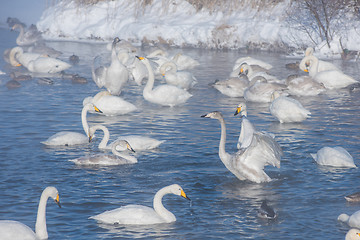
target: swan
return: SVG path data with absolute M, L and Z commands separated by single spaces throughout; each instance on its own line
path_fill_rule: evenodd
M 168 61 L 163 64 L 160 68 L 160 73 L 164 76 L 166 81 L 168 84 L 176 86 L 183 89 L 188 90 L 192 88 L 197 82 L 197 80 L 193 74 L 189 72 L 185 71 L 178 71 L 177 65 L 173 62 Z
M 22 46 L 26 46 L 34 44 L 34 43 L 42 40 L 41 32 L 39 32 L 35 25 L 32 24 L 28 29 L 25 33 L 25 31 L 24 26 L 20 24 L 14 24 L 11 30 L 20 29 L 20 32 L 16 40 L 17 45 Z
M 250 81 L 256 77 L 261 77 L 265 78 L 268 82 L 280 82 L 280 80 L 264 71 L 261 69 L 256 71 L 253 69 L 255 68 L 250 65 L 246 63 L 242 63 L 239 68 L 240 69 L 237 73 L 237 74 L 241 73 L 247 75 Z
M 153 89 L 154 82 L 155 78 L 154 73 L 147 58 L 142 57 L 138 57 L 145 65 L 147 68 L 149 77 L 147 83 L 144 88 L 143 95 L 144 99 L 150 102 L 161 105 L 173 107 L 173 106 L 185 103 L 192 95 L 185 90 L 171 85 L 165 84 L 157 86 Z
M 12 48 L 9 53 L 9 63 L 13 66 L 19 66 L 23 65 L 26 69 L 29 64 L 29 62 L 30 62 L 37 59 L 38 58 L 43 56 L 43 55 L 38 53 L 34 53 L 24 52 L 23 48 L 18 46 L 13 48 Z
M 51 74 L 60 72 L 65 70 L 71 67 L 71 65 L 70 64 L 58 59 L 50 57 L 39 57 L 29 62 L 27 66 L 25 66 L 30 72 L 41 73 L 51 73 Z
M 94 104 L 97 108 L 101 110 L 100 114 L 108 116 L 122 115 L 127 114 L 136 110 L 137 110 L 137 107 L 131 103 L 126 101 L 120 97 L 118 96 L 111 95 L 107 90 L 105 90 L 98 93 L 93 97 L 88 97 L 83 100 L 83 105 L 90 103 Z
M 237 59 L 233 67 L 233 71 L 234 71 L 240 67 L 243 63 L 246 63 L 250 65 L 256 65 L 261 67 L 267 70 L 270 70 L 273 66 L 270 64 L 261 60 L 248 56 L 246 57 L 242 57 Z
M 94 107 L 95 111 L 101 112 L 97 107 L 90 103 L 83 106 L 81 114 L 82 125 L 85 133 L 86 135 L 77 132 L 63 131 L 57 133 L 48 138 L 46 141 L 41 142 L 42 144 L 50 146 L 65 146 L 83 144 L 87 144 L 89 141 L 89 128 L 86 117 L 88 111 Z
M 355 192 L 357 193 L 350 194 L 344 197 L 348 202 L 360 202 L 360 192 Z
M 229 78 L 229 79 L 221 81 L 216 81 L 212 86 L 220 92 L 225 95 L 231 97 L 243 97 L 245 89 L 248 87 L 250 83 L 247 76 L 243 74 L 237 75 L 239 76 Z
M 319 60 L 318 66 L 318 70 L 319 72 L 333 70 L 340 71 L 340 69 L 338 67 L 331 63 L 326 61 Z M 307 56 L 313 56 L 314 50 L 312 47 L 308 47 L 305 52 L 305 56 L 301 61 L 299 64 L 299 68 L 300 70 L 305 71 L 307 67 L 306 66 Z
M 2 240 L 23 240 L 48 239 L 48 235 L 46 223 L 46 206 L 48 198 L 51 197 L 56 202 L 59 207 L 61 207 L 59 199 L 59 195 L 58 191 L 55 187 L 49 186 L 43 190 L 41 195 L 39 203 L 35 228 L 35 232 L 32 231 L 30 227 L 20 222 L 11 220 L 0 220 L 0 231 Z
M 360 230 L 358 229 L 353 228 L 351 229 L 347 232 L 347 233 L 345 237 L 345 240 L 360 240 Z
M 151 59 L 152 61 L 156 63 L 157 66 L 154 71 L 153 69 L 155 75 L 161 75 L 160 71 L 160 67 L 166 62 L 171 61 L 171 59 L 167 57 L 168 53 L 161 49 L 156 49 L 158 50 L 155 50 L 146 56 L 147 59 Z
M 130 135 L 126 136 L 122 136 L 118 138 L 115 142 L 118 140 L 126 140 L 130 144 L 133 149 L 137 151 L 150 150 L 156 148 L 165 141 L 160 141 L 153 138 L 143 136 L 133 135 Z M 98 145 L 99 149 L 112 149 L 114 142 L 113 142 L 108 145 L 108 142 L 110 138 L 110 134 L 108 128 L 103 125 L 99 124 L 97 125 L 91 126 L 89 130 L 89 137 L 92 139 L 97 129 L 98 130 L 102 130 L 104 135 L 101 141 Z M 126 150 L 126 148 L 123 148 L 122 145 L 118 145 L 115 150 L 122 151 Z
M 48 56 L 55 58 L 60 57 L 58 56 L 62 55 L 62 52 L 55 49 L 46 45 L 45 42 L 36 42 L 35 44 L 27 48 L 27 51 L 33 53 L 37 53 Z
M 221 160 L 224 164 L 227 169 L 232 173 L 240 180 L 249 180 L 256 183 L 267 182 L 271 181 L 271 179 L 264 171 L 264 166 L 270 164 L 279 168 L 280 166 L 280 162 L 277 158 L 273 159 L 267 157 L 272 155 L 277 154 L 272 147 L 272 143 L 270 142 L 263 144 L 259 143 L 264 140 L 262 140 L 262 133 L 254 134 L 250 145 L 246 148 L 242 148 L 234 154 L 230 154 L 226 152 L 225 148 L 226 138 L 226 125 L 223 117 L 221 113 L 216 111 L 201 116 L 201 117 L 217 119 L 220 121 L 221 127 L 221 136 L 219 146 L 219 156 Z
M 255 128 L 247 117 L 247 107 L 245 103 L 239 103 L 235 112 L 234 115 L 235 116 L 239 114 L 242 120 L 241 123 L 241 129 L 237 145 L 237 149 L 240 149 L 249 147 L 253 139 L 254 134 L 256 130 L 255 129 Z
M 310 111 L 303 107 L 301 103 L 297 100 L 286 96 L 280 96 L 280 94 L 276 91 L 275 91 L 272 96 L 273 101 L 269 107 L 270 112 L 272 116 L 274 116 L 280 123 L 301 122 L 310 117 L 311 113 Z
M 117 36 L 113 41 L 112 45 L 111 56 L 111 62 L 110 66 L 106 67 L 105 66 L 101 66 L 95 69 L 93 63 L 92 70 L 92 77 L 94 81 L 99 88 L 105 87 L 112 95 L 119 95 L 124 84 L 128 81 L 129 75 L 128 71 L 125 66 L 121 62 L 116 51 L 116 44 L 121 41 Z
M 319 83 L 315 81 L 309 76 L 300 76 L 290 79 L 286 79 L 286 83 L 288 90 L 289 94 L 297 96 L 315 96 L 322 93 L 326 91 L 326 89 L 322 83 Z
M 311 155 L 316 162 L 320 165 L 337 167 L 341 167 L 356 168 L 353 158 L 344 148 L 340 147 L 323 147 L 315 154 L 311 154 Z
M 350 85 L 358 82 L 358 81 L 338 70 L 319 71 L 319 59 L 314 56 L 308 56 L 304 58 L 307 68 L 303 71 L 309 72 L 309 75 L 316 81 L 323 84 L 327 89 L 337 89 L 344 88 Z
M 70 160 L 69 161 L 73 162 L 78 165 L 98 165 L 109 166 L 127 164 L 133 164 L 138 162 L 138 160 L 133 156 L 123 153 L 118 152 L 116 149 L 117 146 L 120 146 L 121 148 L 125 148 L 131 151 L 135 152 L 130 145 L 126 140 L 118 140 L 113 144 L 112 149 L 112 151 L 113 155 L 103 154 L 99 154 L 90 156 L 86 156 Z
M 133 62 L 129 67 L 129 71 L 131 74 L 135 82 L 138 86 L 142 85 L 143 79 L 148 77 L 148 72 L 146 67 L 139 59 L 135 57 Z
M 200 63 L 196 60 L 189 56 L 185 55 L 182 53 L 177 53 L 176 55 L 172 57 L 172 60 L 176 65 L 178 69 L 179 70 L 192 69 L 200 65 Z
M 172 194 L 180 196 L 186 199 L 190 200 L 185 193 L 181 187 L 177 184 L 173 184 L 162 188 L 155 194 L 153 201 L 153 208 L 141 205 L 129 205 L 125 206 L 112 210 L 103 212 L 103 213 L 90 217 L 90 219 L 94 219 L 101 223 L 110 224 L 122 224 L 143 225 L 175 222 L 176 218 L 174 214 L 169 211 L 163 206 L 162 201 L 163 196 L 167 194 Z
M 249 87 L 244 90 L 244 98 L 246 101 L 253 102 L 265 102 L 263 103 L 271 102 L 271 98 L 274 91 L 283 91 L 287 89 L 287 86 L 283 84 L 268 82 L 265 78 L 261 76 L 257 76 L 250 81 Z
M 340 214 L 338 217 L 338 221 L 344 222 L 345 223 L 349 225 L 350 227 L 355 228 L 360 228 L 360 210 L 358 210 L 350 216 L 344 213 Z

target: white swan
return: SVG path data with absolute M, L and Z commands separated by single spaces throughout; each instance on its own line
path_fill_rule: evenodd
M 83 144 L 87 144 L 89 141 L 89 126 L 87 122 L 87 113 L 90 109 L 94 108 L 96 112 L 97 111 L 101 112 L 97 107 L 90 103 L 83 106 L 81 114 L 82 125 L 85 133 L 86 135 L 77 132 L 63 131 L 57 133 L 48 138 L 46 141 L 41 142 L 42 144 L 50 146 L 66 146 Z
M 333 70 L 340 71 L 340 69 L 338 67 L 331 63 L 326 61 L 319 60 L 318 66 L 318 70 L 319 72 Z M 305 71 L 307 67 L 306 64 L 307 58 L 305 57 L 309 56 L 313 56 L 314 50 L 312 47 L 308 47 L 305 52 L 305 56 L 301 61 L 299 64 L 299 68 L 303 71 Z
M 173 106 L 185 103 L 192 95 L 185 90 L 174 86 L 165 84 L 157 86 L 153 89 L 154 82 L 155 78 L 154 73 L 147 58 L 139 57 L 143 62 L 147 68 L 149 77 L 147 83 L 144 88 L 143 93 L 144 99 L 150 102 L 161 105 L 174 107 Z
M 264 166 L 270 164 L 279 168 L 280 166 L 280 161 L 276 158 L 270 158 L 266 157 L 277 153 L 273 148 L 273 142 L 268 142 L 264 145 L 259 143 L 263 140 L 261 139 L 261 134 L 254 134 L 250 146 L 241 149 L 234 154 L 230 154 L 226 152 L 225 148 L 226 138 L 226 127 L 224 119 L 220 112 L 215 111 L 202 116 L 201 117 L 211 118 L 219 120 L 221 125 L 221 136 L 219 146 L 219 156 L 221 160 L 224 164 L 227 169 L 232 173 L 240 180 L 249 180 L 256 183 L 267 182 L 271 181 L 271 179 L 264 171 Z M 266 150 L 270 152 L 265 154 L 264 154 Z
M 315 154 L 311 154 L 311 155 L 316 162 L 320 165 L 338 167 L 343 167 L 356 168 L 353 158 L 344 148 L 340 147 L 323 147 Z
M 48 239 L 48 235 L 46 223 L 46 206 L 48 198 L 51 197 L 57 203 L 60 208 L 61 206 L 60 204 L 58 190 L 54 187 L 48 186 L 50 187 L 45 188 L 42 193 L 39 202 L 37 216 L 35 228 L 35 232 L 32 231 L 30 227 L 27 226 L 20 222 L 11 220 L 0 220 L 0 234 L 1 234 L 0 238 L 3 240 L 30 240 Z
M 271 98 L 274 91 L 283 91 L 287 89 L 287 86 L 283 84 L 268 82 L 265 78 L 261 76 L 256 76 L 258 77 L 253 78 L 250 83 L 248 88 L 245 89 L 244 93 L 244 97 L 246 101 L 253 102 L 271 102 Z
M 25 66 L 30 72 L 41 73 L 51 73 L 51 74 L 60 72 L 65 70 L 71 67 L 71 65 L 70 64 L 58 59 L 50 57 L 39 57 L 29 62 L 27 66 Z
M 13 66 L 19 66 L 23 65 L 26 69 L 29 64 L 29 62 L 30 62 L 44 55 L 38 53 L 34 53 L 24 52 L 23 48 L 18 46 L 13 48 L 12 48 L 9 53 L 9 63 Z
M 350 229 L 347 233 L 345 237 L 345 240 L 360 240 L 360 230 L 355 228 L 351 228 L 353 229 Z
M 200 64 L 198 61 L 187 55 L 185 55 L 182 53 L 177 53 L 176 55 L 172 57 L 172 61 L 177 65 L 178 70 L 192 69 L 200 65 Z
M 360 228 L 360 210 L 358 210 L 350 216 L 344 213 L 340 214 L 338 217 L 338 221 L 344 222 L 345 223 L 349 225 L 350 227 L 355 228 Z
M 289 94 L 297 96 L 315 96 L 322 93 L 326 91 L 326 89 L 323 84 L 319 83 L 315 81 L 309 76 L 299 76 L 294 78 L 288 79 L 290 78 L 286 79 L 286 86 L 287 84 Z
M 273 66 L 270 64 L 261 60 L 253 58 L 249 56 L 245 57 L 242 57 L 237 59 L 233 67 L 233 71 L 237 71 L 242 64 L 245 63 L 249 64 L 250 65 L 257 65 L 267 70 L 270 70 Z
M 243 97 L 245 89 L 248 87 L 250 83 L 247 76 L 243 74 L 237 75 L 239 76 L 229 78 L 229 79 L 221 81 L 216 81 L 212 86 L 220 92 L 225 95 L 231 97 Z
M 133 149 L 137 151 L 150 150 L 156 148 L 166 140 L 161 141 L 157 140 L 156 139 L 144 136 L 132 135 L 128 135 L 126 136 L 122 136 L 118 138 L 115 142 L 118 140 L 126 140 L 130 144 Z M 108 128 L 103 125 L 99 124 L 97 125 L 91 126 L 89 130 L 89 137 L 92 139 L 97 129 L 98 130 L 102 130 L 104 135 L 101 141 L 98 145 L 99 149 L 112 149 L 114 142 L 113 142 L 108 145 L 108 142 L 110 138 L 110 134 Z M 115 150 L 122 151 L 126 150 L 127 149 L 121 146 L 123 145 L 118 145 Z
M 112 155 L 106 154 L 99 154 L 87 156 L 85 156 L 78 158 L 70 160 L 69 161 L 73 162 L 78 165 L 95 165 L 110 166 L 128 164 L 133 164 L 138 162 L 137 158 L 133 156 L 123 153 L 118 152 L 116 149 L 117 146 L 127 149 L 131 151 L 135 152 L 130 145 L 126 140 L 119 140 L 115 142 L 114 143 L 112 147 Z
M 272 96 L 273 101 L 272 102 L 269 108 L 271 115 L 275 117 L 280 123 L 301 122 L 310 117 L 311 113 L 310 111 L 303 107 L 301 103 L 297 100 L 286 96 L 280 96 L 280 94 L 276 91 L 275 91 Z
M 14 24 L 11 30 L 20 29 L 20 32 L 16 40 L 17 45 L 22 46 L 26 46 L 31 45 L 37 42 L 42 40 L 41 32 L 39 32 L 35 25 L 31 25 L 25 33 L 25 31 L 24 26 L 20 24 Z
M 147 59 L 151 59 L 152 61 L 156 63 L 156 65 L 157 65 L 153 71 L 155 75 L 160 75 L 160 67 L 166 62 L 171 61 L 171 59 L 167 57 L 168 55 L 168 53 L 161 49 L 156 49 L 158 50 L 155 50 L 146 56 Z
M 92 77 L 94 81 L 99 88 L 105 87 L 112 95 L 118 95 L 120 94 L 124 84 L 128 81 L 129 75 L 128 71 L 124 65 L 121 62 L 117 55 L 116 48 L 116 44 L 121 41 L 117 36 L 113 41 L 111 53 L 111 63 L 109 67 L 101 66 L 95 69 L 93 64 L 92 69 Z
M 148 72 L 146 67 L 141 60 L 140 60 L 136 57 L 135 57 L 133 62 L 129 67 L 129 71 L 131 74 L 136 84 L 140 86 L 141 85 L 142 85 L 144 79 L 148 77 Z
M 167 194 L 174 194 L 182 197 L 186 199 L 190 200 L 186 195 L 182 188 L 178 184 L 174 184 L 165 187 L 161 189 L 155 194 L 153 202 L 153 208 L 141 205 L 129 205 L 125 206 L 112 210 L 90 217 L 90 218 L 106 224 L 122 224 L 143 225 L 175 222 L 176 218 L 174 214 L 169 211 L 163 206 L 162 201 L 163 196 Z
M 189 72 L 185 71 L 178 71 L 177 65 L 173 62 L 168 61 L 163 64 L 160 68 L 160 73 L 164 76 L 166 81 L 168 84 L 176 86 L 183 89 L 188 90 L 192 88 L 196 85 L 197 81 L 197 80 L 193 74 Z
M 111 95 L 107 90 L 105 90 L 98 93 L 93 97 L 88 97 L 83 100 L 83 105 L 90 103 L 94 104 L 97 108 L 101 110 L 100 114 L 108 116 L 122 115 L 127 114 L 136 110 L 137 110 L 137 107 L 131 103 L 126 101 L 120 97 L 118 96 Z
M 237 145 L 237 149 L 245 148 L 249 147 L 253 139 L 254 134 L 256 130 L 255 129 L 255 128 L 249 120 L 248 121 L 247 114 L 247 107 L 245 103 L 239 103 L 235 112 L 234 115 L 235 116 L 239 114 L 242 120 L 241 123 L 241 129 Z
M 344 88 L 350 85 L 358 82 L 358 81 L 338 70 L 319 71 L 319 59 L 314 56 L 308 56 L 304 58 L 307 68 L 306 67 L 305 71 L 310 73 L 308 74 L 316 81 L 323 84 L 327 89 L 337 89 Z
M 254 70 L 254 67 L 246 63 L 242 63 L 239 68 L 239 71 L 237 71 L 237 74 L 246 74 L 249 79 L 249 81 L 251 81 L 256 77 L 261 77 L 265 78 L 268 82 L 275 82 L 280 83 L 281 81 L 274 76 L 269 74 L 261 69 L 261 68 L 258 70 Z M 229 76 L 233 76 L 232 74 Z

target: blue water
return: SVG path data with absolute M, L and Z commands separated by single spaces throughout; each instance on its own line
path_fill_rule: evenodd
M 105 167 L 78 167 L 67 160 L 97 152 L 98 139 L 87 146 L 56 148 L 45 148 L 40 142 L 59 131 L 68 130 L 83 132 L 80 117 L 83 98 L 97 94 L 99 90 L 91 79 L 90 65 L 95 55 L 107 53 L 103 44 L 67 42 L 50 42 L 49 45 L 64 52 L 60 59 L 67 60 L 71 54 L 80 55 L 80 63 L 67 71 L 88 78 L 88 84 L 74 84 L 69 80 L 54 78 L 54 85 L 38 85 L 37 78 L 21 83 L 23 87 L 9 90 L 4 84 L 11 78 L 7 75 L 0 77 L 1 128 L 0 155 L 0 219 L 10 219 L 20 221 L 34 229 L 38 201 L 42 190 L 49 185 L 55 186 L 60 192 L 61 210 L 50 200 L 47 205 L 47 222 L 49 239 L 131 239 L 135 238 L 156 239 L 343 239 L 349 227 L 337 222 L 337 216 L 341 213 L 352 213 L 360 209 L 360 204 L 347 204 L 343 196 L 359 190 L 359 170 L 319 167 L 309 155 L 324 146 L 342 146 L 353 156 L 356 164 L 360 165 L 359 130 L 360 91 L 343 90 L 313 97 L 298 98 L 312 114 L 311 118 L 299 124 L 279 124 L 269 113 L 268 104 L 248 103 L 248 116 L 257 129 L 274 133 L 284 152 L 280 170 L 269 166 L 266 171 L 273 181 L 262 184 L 240 181 L 225 168 L 218 156 L 220 126 L 217 120 L 199 118 L 204 114 L 216 110 L 222 112 L 226 120 L 228 133 L 227 152 L 235 152 L 241 121 L 233 115 L 236 105 L 244 99 L 228 98 L 207 85 L 217 79 L 225 79 L 230 72 L 235 60 L 246 54 L 236 51 L 223 51 L 192 49 L 168 49 L 172 54 L 181 51 L 199 60 L 202 65 L 192 71 L 200 83 L 192 90 L 193 97 L 184 106 L 171 108 L 158 106 L 145 101 L 142 96 L 142 88 L 130 83 L 124 90 L 123 98 L 137 105 L 140 111 L 124 116 L 109 117 L 88 114 L 89 124 L 100 123 L 108 126 L 113 140 L 122 134 L 133 134 L 146 135 L 166 142 L 154 151 L 136 153 L 139 163 L 132 165 Z M 141 227 L 137 226 L 106 226 L 97 224 L 90 216 L 128 204 L 141 204 L 151 206 L 153 196 L 158 189 L 177 182 L 192 200 L 191 204 L 187 201 L 174 195 L 164 196 L 164 205 L 178 217 L 175 223 Z M 255 53 L 250 55 L 270 62 L 276 67 L 270 72 L 280 78 L 295 73 L 285 68 L 285 63 L 296 61 L 281 55 L 265 53 Z M 270 222 L 257 218 L 257 211 L 263 199 L 267 199 L 279 214 L 278 219 Z M 0 52 L 15 45 L 16 33 L 1 28 Z M 335 61 L 344 71 L 357 78 L 359 74 L 359 63 Z M 1 58 L 0 69 L 8 74 L 10 70 Z M 141 52 L 150 52 L 148 47 Z

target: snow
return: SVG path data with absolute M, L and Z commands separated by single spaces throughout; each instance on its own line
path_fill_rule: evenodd
M 285 1 L 271 6 L 257 9 L 246 5 L 224 11 L 209 11 L 204 8 L 198 11 L 185 0 L 153 0 L 151 5 L 139 8 L 135 1 L 131 0 L 113 1 L 102 1 L 93 5 L 81 5 L 69 0 L 63 0 L 45 10 L 37 24 L 38 29 L 44 32 L 44 37 L 48 39 L 85 40 L 93 39 L 103 41 L 110 41 L 116 36 L 138 44 L 145 42 L 152 44 L 161 43 L 182 47 L 186 46 L 212 48 L 228 48 L 232 49 L 251 48 L 289 53 L 289 49 L 303 49 L 307 46 L 315 47 L 315 52 L 323 56 L 339 57 L 341 50 L 339 43 L 339 36 L 334 37 L 330 50 L 324 42 L 315 46 L 308 36 L 286 21 L 286 13 L 290 5 L 290 0 Z M 340 33 L 343 46 L 351 50 L 360 51 L 360 30 L 355 26 L 360 26 L 359 22 L 352 20 L 348 25 L 343 27 Z

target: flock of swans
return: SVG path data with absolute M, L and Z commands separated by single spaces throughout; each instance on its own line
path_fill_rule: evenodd
M 143 136 L 131 135 L 121 136 L 109 145 L 110 133 L 107 127 L 100 124 L 89 126 L 86 113 L 95 113 L 107 116 L 128 114 L 137 110 L 136 106 L 119 96 L 130 79 L 140 86 L 146 81 L 143 91 L 143 97 L 146 101 L 159 105 L 172 107 L 186 103 L 193 95 L 189 92 L 197 83 L 197 78 L 188 70 L 200 65 L 197 61 L 183 54 L 178 54 L 170 58 L 161 50 L 157 50 L 145 57 L 135 55 L 136 50 L 125 41 L 115 38 L 110 46 L 111 55 L 109 65 L 96 66 L 96 57 L 91 70 L 93 79 L 100 90 L 98 94 L 84 99 L 81 120 L 84 133 L 63 131 L 55 134 L 42 142 L 44 145 L 55 146 L 86 145 L 93 139 L 97 130 L 103 131 L 103 137 L 98 146 L 101 150 L 111 150 L 111 154 L 99 154 L 68 160 L 78 165 L 110 165 L 133 164 L 139 161 L 127 152 L 144 151 L 159 147 L 164 141 Z M 245 180 L 257 183 L 272 181 L 263 168 L 268 165 L 279 168 L 283 153 L 273 134 L 259 131 L 247 117 L 247 112 L 246 102 L 267 102 L 270 103 L 269 111 L 279 123 L 303 122 L 312 114 L 297 100 L 291 95 L 300 96 L 317 95 L 329 90 L 344 88 L 359 83 L 328 62 L 318 60 L 313 54 L 313 50 L 309 47 L 298 68 L 310 74 L 281 80 L 267 72 L 273 66 L 260 60 L 248 57 L 237 60 L 228 79 L 221 81 L 217 80 L 211 85 L 223 94 L 230 97 L 241 97 L 246 100 L 236 107 L 235 115 L 240 115 L 241 129 L 235 153 L 227 153 L 226 148 L 226 125 L 223 115 L 217 111 L 208 113 L 200 117 L 216 119 L 220 122 L 221 132 L 218 155 L 220 159 L 228 170 L 240 180 Z M 167 194 L 174 194 L 190 200 L 178 183 L 161 188 L 155 195 L 153 201 L 153 208 L 140 205 L 130 205 L 101 213 L 90 218 L 106 224 L 146 224 L 167 223 L 176 221 L 176 217 L 162 205 L 162 197 Z M 26 34 L 21 24 L 14 24 L 13 28 L 20 28 L 20 33 L 17 42 L 18 46 L 10 50 L 8 56 L 9 63 L 14 67 L 22 66 L 31 72 L 52 74 L 67 70 L 71 65 L 60 60 L 41 53 L 25 52 L 21 46 L 29 45 L 31 36 L 25 42 Z M 35 232 L 25 225 L 15 221 L 0 220 L 0 232 L 8 234 L 4 239 L 47 239 L 45 211 L 47 199 L 51 196 L 59 205 L 59 194 L 55 187 L 47 187 L 42 193 L 38 209 Z M 343 167 L 356 167 L 352 157 L 343 147 L 324 147 L 311 157 L 320 165 Z M 340 215 L 338 219 L 349 224 L 353 228 L 360 228 L 360 213 L 356 212 L 350 217 L 344 214 Z M 264 202 L 258 216 L 268 216 L 265 218 L 276 218 L 275 211 Z M 345 239 L 360 239 L 360 230 L 351 229 Z M 155 80 L 160 77 L 165 83 L 155 86 Z

